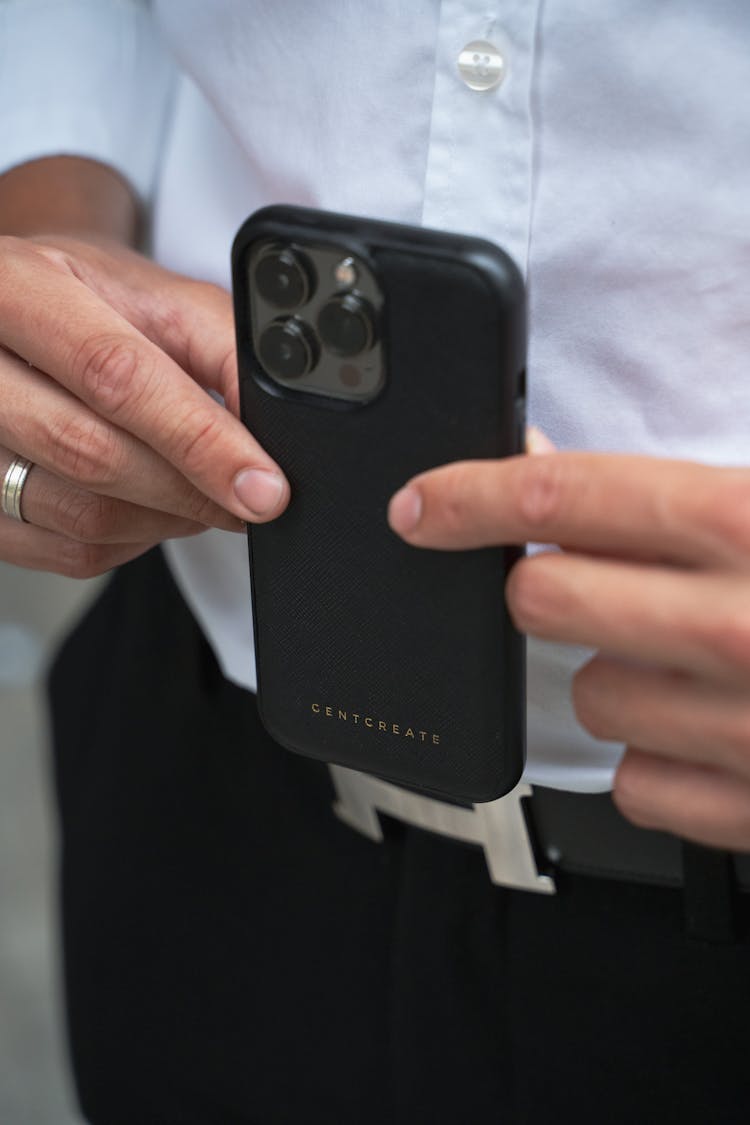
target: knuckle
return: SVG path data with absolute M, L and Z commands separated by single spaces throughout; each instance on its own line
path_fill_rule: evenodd
M 725 555 L 728 550 L 750 558 L 750 474 L 746 470 L 716 469 L 711 471 L 710 486 L 700 501 L 699 521 L 704 524 L 718 541 L 717 546 L 721 554 Z
M 698 642 L 731 671 L 745 671 L 750 669 L 750 608 L 737 605 L 732 612 L 708 622 L 700 627 Z
M 551 586 L 547 579 L 541 557 L 520 559 L 512 568 L 506 584 L 506 599 L 511 616 L 516 626 L 523 631 L 533 633 L 540 632 L 549 620 L 552 607 Z
M 575 674 L 572 683 L 572 698 L 575 715 L 580 725 L 595 738 L 604 739 L 610 738 L 612 733 L 602 702 L 602 693 L 600 689 L 600 678 L 595 661 L 590 661 Z
M 64 246 L 54 246 L 46 236 L 22 236 L 3 234 L 0 237 L 0 278 L 6 279 L 15 286 L 29 282 L 29 270 L 33 269 L 53 267 L 60 272 L 72 273 L 70 256 L 66 251 Z
M 560 456 L 552 457 L 529 457 L 522 460 L 519 486 L 516 491 L 515 504 L 522 524 L 542 528 L 557 521 L 564 513 L 566 499 L 568 492 L 568 474 L 565 461 Z
M 121 454 L 116 434 L 107 424 L 94 416 L 85 418 L 63 419 L 48 424 L 46 437 L 56 470 L 64 477 L 87 487 L 98 487 L 109 484 L 117 477 L 120 465 Z
M 61 247 L 51 245 L 44 241 L 33 240 L 33 249 L 37 256 L 61 272 L 74 273 L 71 263 L 70 255 Z
M 188 327 L 184 316 L 180 307 L 171 301 L 167 292 L 158 291 L 154 294 L 147 309 L 143 310 L 144 324 L 145 331 L 150 339 L 161 342 L 168 350 L 179 352 L 184 345 Z
M 65 540 L 60 548 L 58 557 L 59 567 L 59 573 L 70 578 L 82 580 L 93 578 L 103 574 L 111 568 L 111 561 L 109 552 L 100 545 L 84 543 L 72 540 Z
M 62 532 L 67 536 L 81 543 L 95 544 L 105 542 L 115 537 L 118 529 L 117 502 L 105 497 L 89 492 L 76 490 L 65 493 L 58 502 L 57 514 Z
M 622 760 L 615 777 L 613 792 L 613 799 L 616 806 L 623 816 L 639 827 L 649 827 L 652 820 L 648 813 L 648 806 L 645 799 L 644 786 L 644 776 L 637 760 L 627 752 Z
M 108 334 L 88 336 L 80 345 L 73 359 L 73 372 L 83 391 L 86 399 L 99 406 L 110 416 L 115 415 L 125 407 L 134 403 L 139 393 L 136 387 L 136 374 L 140 387 L 144 382 L 144 358 L 133 344 L 125 337 Z
M 196 406 L 184 415 L 172 435 L 171 445 L 175 462 L 182 472 L 188 475 L 200 475 L 215 462 L 215 448 L 222 435 L 222 428 L 217 418 L 208 405 L 211 401 L 207 399 L 207 406 Z

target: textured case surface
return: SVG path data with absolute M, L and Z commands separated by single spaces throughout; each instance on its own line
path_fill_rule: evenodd
M 265 726 L 286 748 L 369 772 L 422 791 L 466 801 L 490 800 L 514 787 L 524 765 L 524 643 L 509 621 L 503 599 L 504 579 L 518 549 L 441 552 L 410 548 L 389 530 L 385 515 L 390 496 L 414 473 L 454 460 L 497 457 L 521 451 L 523 441 L 524 297 L 522 281 L 513 263 L 493 245 L 478 240 L 288 207 L 273 207 L 252 215 L 237 236 L 233 257 L 243 420 L 291 480 L 292 500 L 279 520 L 249 530 L 260 709 Z M 351 405 L 272 388 L 253 354 L 246 257 L 257 239 L 312 245 L 334 244 L 365 259 L 377 275 L 385 300 L 381 326 L 388 377 L 383 393 L 366 405 Z

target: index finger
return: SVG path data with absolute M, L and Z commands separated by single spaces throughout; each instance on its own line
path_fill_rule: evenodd
M 448 549 L 464 549 L 532 541 L 561 544 L 567 548 L 690 565 L 750 565 L 750 473 L 741 469 L 721 469 L 693 463 L 638 456 L 577 452 L 556 452 L 543 455 L 514 457 L 498 461 L 457 462 L 419 475 L 392 498 L 389 513 L 391 528 L 414 546 Z
M 98 414 L 130 433 L 158 452 L 207 496 L 241 519 L 255 521 L 276 516 L 288 501 L 289 487 L 279 468 L 237 419 L 217 403 L 173 360 L 78 279 L 53 266 L 39 255 L 6 256 L 0 308 L 4 344 L 24 359 L 50 374 Z

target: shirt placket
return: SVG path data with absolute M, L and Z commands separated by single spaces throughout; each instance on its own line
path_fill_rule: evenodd
M 502 246 L 526 272 L 531 214 L 533 146 L 530 100 L 539 0 L 511 0 L 490 5 L 477 0 L 442 0 L 438 33 L 435 82 L 424 197 L 423 224 L 487 237 Z

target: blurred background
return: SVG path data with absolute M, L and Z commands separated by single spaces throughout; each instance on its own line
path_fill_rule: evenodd
M 21 570 L 0 562 L 0 1124 L 5 1125 L 79 1125 L 83 1120 L 76 1111 L 68 1072 L 60 995 L 59 948 L 55 900 L 56 838 L 43 684 L 45 668 L 58 641 L 96 593 L 101 581 L 82 582 Z

